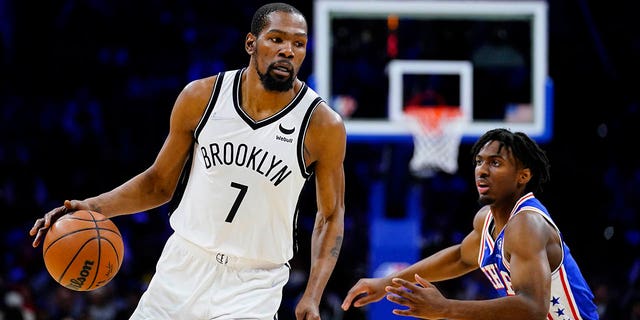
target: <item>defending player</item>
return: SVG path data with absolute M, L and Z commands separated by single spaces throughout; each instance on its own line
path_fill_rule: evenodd
M 593 299 L 593 295 L 548 211 L 534 195 L 549 178 L 549 163 L 544 151 L 524 133 L 513 133 L 503 128 L 487 131 L 474 145 L 472 150 L 475 166 L 475 178 L 480 204 L 484 205 L 476 214 L 473 221 L 473 230 L 458 244 L 442 250 L 392 275 L 382 278 L 361 279 L 351 288 L 341 306 L 345 311 L 352 305 L 359 307 L 381 300 L 386 294 L 388 300 L 408 308 L 392 310 L 394 314 L 429 319 L 471 319 L 475 320 L 526 319 L 549 320 L 586 319 L 593 320 L 599 317 Z M 432 283 L 462 276 L 478 268 L 482 270 L 501 297 L 495 299 L 472 301 L 446 299 Z

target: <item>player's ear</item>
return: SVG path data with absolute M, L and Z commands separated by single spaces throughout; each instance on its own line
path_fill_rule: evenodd
M 528 168 L 523 168 L 525 169 L 521 169 L 518 178 L 518 182 L 521 184 L 526 184 L 530 181 L 531 177 L 531 170 Z
M 249 33 L 248 33 L 245 40 L 245 51 L 246 49 L 247 53 L 252 54 L 255 50 L 256 41 L 256 37 L 253 34 Z

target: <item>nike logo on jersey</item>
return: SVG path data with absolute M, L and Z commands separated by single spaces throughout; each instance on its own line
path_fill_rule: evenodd
M 279 125 L 279 129 L 283 134 L 287 134 L 287 135 L 291 134 L 295 131 L 295 127 L 294 127 L 290 129 L 285 128 L 282 124 Z

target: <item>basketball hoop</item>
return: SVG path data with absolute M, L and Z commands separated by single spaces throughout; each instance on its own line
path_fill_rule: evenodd
M 458 153 L 463 131 L 464 124 L 461 110 L 457 107 L 445 106 L 409 106 L 404 109 L 405 118 L 413 137 L 414 145 L 414 151 L 409 166 L 411 172 L 414 176 L 422 178 L 428 178 L 433 176 L 437 171 L 441 171 L 451 174 L 457 172 L 458 166 Z

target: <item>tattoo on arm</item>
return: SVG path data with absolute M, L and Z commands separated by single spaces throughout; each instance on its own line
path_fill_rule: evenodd
M 332 256 L 337 258 L 339 255 L 340 250 L 343 238 L 342 236 L 337 236 L 339 237 L 336 237 L 335 245 L 331 250 L 331 254 Z

